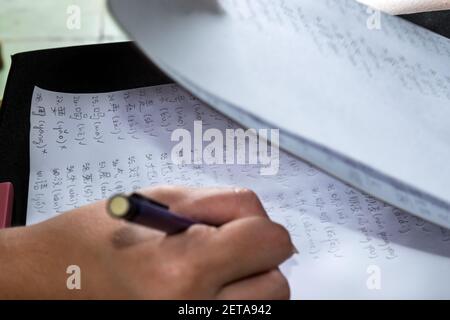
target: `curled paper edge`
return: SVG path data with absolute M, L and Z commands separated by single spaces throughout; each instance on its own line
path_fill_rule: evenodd
M 373 8 L 393 15 L 404 14 L 433 11 L 446 10 L 450 9 L 450 0 L 357 0 L 357 1 Z

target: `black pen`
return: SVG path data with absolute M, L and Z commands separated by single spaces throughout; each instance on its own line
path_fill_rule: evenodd
M 122 219 L 142 225 L 160 230 L 169 234 L 176 234 L 184 231 L 192 225 L 200 222 L 175 214 L 169 211 L 169 207 L 151 199 L 142 196 L 136 193 L 134 193 L 129 196 L 122 194 L 115 195 L 110 198 L 107 203 L 107 211 L 112 217 Z

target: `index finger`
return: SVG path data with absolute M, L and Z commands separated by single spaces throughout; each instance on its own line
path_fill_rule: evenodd
M 204 223 L 215 225 L 221 225 L 230 221 L 240 218 L 255 216 L 264 217 L 268 217 L 258 196 L 251 190 L 244 188 L 193 188 L 177 186 L 163 186 L 155 188 L 140 190 L 141 194 L 169 206 L 171 211 L 191 218 Z

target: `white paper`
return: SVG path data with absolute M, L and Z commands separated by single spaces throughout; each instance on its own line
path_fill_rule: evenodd
M 357 191 L 284 152 L 280 153 L 280 172 L 274 176 L 260 176 L 258 165 L 173 165 L 169 155 L 175 143 L 170 140 L 171 132 L 178 127 L 192 130 L 194 120 L 203 120 L 204 129 L 215 128 L 222 130 L 238 127 L 234 122 L 206 106 L 175 84 L 108 93 L 90 94 L 68 94 L 47 91 L 36 87 L 32 98 L 30 140 L 30 172 L 27 225 L 43 221 L 57 214 L 93 201 L 103 199 L 114 193 L 126 192 L 153 185 L 174 184 L 197 186 L 221 186 L 230 185 L 248 187 L 257 192 L 271 218 L 287 227 L 300 253 L 284 264 L 282 269 L 288 277 L 294 299 L 326 298 L 450 298 L 450 285 L 448 275 L 450 268 L 450 231 L 391 207 Z M 372 282 L 379 272 L 379 281 Z
M 450 40 L 396 17 L 381 14 L 352 0 L 219 0 L 213 1 L 183 0 L 132 0 L 127 2 L 111 0 L 111 8 L 118 20 L 153 61 L 180 84 L 212 106 L 248 127 L 269 126 L 281 128 L 282 133 L 280 142 L 283 148 L 364 191 L 433 222 L 450 227 L 450 51 Z

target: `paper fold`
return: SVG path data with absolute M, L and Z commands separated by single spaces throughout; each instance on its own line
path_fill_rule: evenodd
M 374 8 L 394 15 L 403 14 L 432 11 L 445 10 L 450 9 L 450 0 L 356 0 L 359 2 L 367 5 Z

